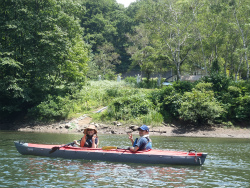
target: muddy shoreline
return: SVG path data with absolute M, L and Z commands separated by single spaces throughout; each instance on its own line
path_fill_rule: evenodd
M 137 127 L 138 129 L 139 125 L 123 125 L 118 122 L 114 122 L 110 125 L 92 122 L 92 119 L 86 115 L 71 120 L 58 122 L 53 124 L 42 125 L 36 124 L 38 125 L 27 124 L 15 125 L 13 129 L 17 131 L 28 132 L 40 132 L 49 133 L 82 134 L 83 131 L 88 125 L 93 124 L 97 127 L 98 134 L 126 134 L 130 132 L 134 134 L 138 134 Z M 246 128 L 230 128 L 223 126 L 217 127 L 219 126 L 211 126 L 203 128 L 190 127 L 182 128 L 185 126 L 181 126 L 172 124 L 170 125 L 164 125 L 157 127 L 153 127 L 149 125 L 150 129 L 150 135 L 174 136 L 193 137 L 205 137 L 228 138 L 246 138 L 250 139 L 250 127 Z

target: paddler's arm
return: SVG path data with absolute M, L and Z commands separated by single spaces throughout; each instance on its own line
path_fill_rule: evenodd
M 140 148 L 137 146 L 133 147 L 129 147 L 129 149 L 131 152 L 135 152 Z
M 80 143 L 79 144 L 77 140 L 74 140 L 74 144 L 78 145 L 80 147 Z M 84 135 L 82 139 L 84 139 L 84 142 L 83 143 L 85 143 L 86 142 L 86 135 Z M 81 141 L 80 141 L 81 142 Z
M 74 140 L 74 144 L 80 146 L 80 144 L 76 141 L 78 140 Z

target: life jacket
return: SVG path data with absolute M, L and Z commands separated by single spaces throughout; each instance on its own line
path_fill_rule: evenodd
M 146 150 L 146 148 L 150 143 L 152 145 L 152 142 L 150 138 L 148 137 L 150 136 L 142 136 L 147 139 L 147 142 L 142 150 Z M 134 142 L 133 147 L 135 147 L 138 141 L 138 138 L 136 138 Z M 153 146 L 151 146 L 151 147 L 152 147 Z
M 92 136 L 87 136 L 86 139 L 85 143 L 83 137 L 82 138 L 80 142 L 80 147 L 87 147 L 91 148 L 92 146 Z M 95 141 L 96 145 L 98 142 L 98 138 L 96 138 Z

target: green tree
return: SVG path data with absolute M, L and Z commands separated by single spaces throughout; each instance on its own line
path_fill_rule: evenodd
M 141 17 L 143 17 L 147 23 L 148 28 L 150 28 L 151 32 L 159 39 L 158 42 L 160 42 L 163 49 L 162 51 L 166 51 L 164 55 L 166 55 L 171 58 L 171 61 L 176 68 L 177 78 L 179 80 L 181 75 L 180 68 L 186 59 L 195 42 L 194 30 L 193 29 L 194 20 L 193 13 L 193 9 L 198 9 L 197 2 L 191 2 L 187 1 L 183 2 L 179 1 L 167 1 L 163 0 L 159 1 L 151 1 L 149 0 L 147 5 L 145 2 L 145 11 L 141 11 Z
M 134 34 L 131 34 L 127 33 L 126 35 L 130 44 L 126 50 L 127 50 L 127 53 L 131 55 L 131 59 L 132 63 L 130 67 L 130 69 L 132 69 L 137 66 L 139 65 L 141 71 L 147 71 L 147 79 L 151 78 L 150 77 L 150 75 L 154 69 L 152 64 L 150 60 L 151 60 L 151 58 L 153 50 L 151 46 L 150 45 L 150 37 L 149 39 L 150 34 L 143 24 L 140 25 L 135 27 L 134 32 Z
M 130 32 L 132 27 L 134 23 L 134 19 L 133 19 L 126 13 L 126 9 L 122 6 L 118 4 L 115 0 L 85 0 L 82 5 L 86 8 L 86 14 L 81 17 L 81 24 L 84 29 L 84 39 L 87 43 L 91 45 L 93 53 L 98 53 L 97 47 L 102 45 L 107 42 L 112 44 L 116 52 L 120 55 L 121 63 L 116 65 L 116 71 L 121 72 L 126 72 L 131 62 L 129 59 L 129 54 L 126 53 L 125 46 L 127 39 L 124 33 Z M 90 65 L 93 66 L 93 64 Z
M 62 0 L 34 1 L 22 0 L 24 1 L 1 1 L 0 18 L 0 35 L 2 36 L 0 39 L 0 94 L 0 110 L 4 117 L 16 113 L 25 112 L 30 108 L 38 104 L 46 98 L 48 94 L 57 95 L 62 95 L 75 89 L 78 85 L 77 83 L 84 81 L 85 70 L 87 65 L 89 49 L 85 44 L 81 36 L 82 30 L 78 20 L 73 16 L 66 14 L 63 10 L 66 1 Z M 78 6 L 77 1 L 68 1 L 68 7 L 73 7 L 79 13 L 82 9 Z M 72 87 L 74 84 L 76 87 Z
M 101 46 L 100 46 L 97 48 L 99 53 L 97 54 L 96 52 L 94 59 L 94 61 L 99 68 L 99 74 L 104 75 L 104 77 L 107 75 L 114 75 L 115 65 L 120 63 L 119 56 L 120 58 L 119 54 L 116 53 L 114 48 L 112 44 L 110 43 L 105 43 Z
M 249 71 L 248 54 L 248 50 L 249 36 L 248 32 L 250 28 L 249 25 L 249 20 L 248 18 L 250 13 L 250 9 L 249 6 L 245 6 L 245 5 L 249 5 L 250 1 L 249 0 L 239 1 L 235 0 L 234 13 L 235 20 L 238 27 L 238 32 L 239 30 L 242 41 L 242 44 L 244 52 L 244 57 L 247 67 L 247 80 L 249 80 Z

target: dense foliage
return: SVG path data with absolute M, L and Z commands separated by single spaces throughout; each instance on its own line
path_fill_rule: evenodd
M 71 117 L 78 113 L 83 113 L 99 106 L 110 106 L 104 114 L 95 116 L 103 121 L 116 120 L 157 124 L 163 121 L 181 120 L 198 124 L 203 123 L 233 121 L 249 121 L 250 100 L 249 95 L 250 91 L 249 78 L 249 42 L 250 36 L 249 29 L 250 0 L 225 0 L 221 1 L 197 0 L 138 0 L 126 8 L 119 4 L 114 0 L 18 0 L 14 1 L 0 0 L 0 121 L 14 119 L 20 117 L 28 117 L 37 120 L 58 120 Z M 113 80 L 118 76 L 132 70 L 139 70 L 142 78 L 141 83 L 133 77 L 125 77 L 126 83 L 114 86 L 102 81 L 98 83 L 87 81 L 100 79 Z M 158 80 L 162 80 L 166 72 L 171 70 L 176 81 L 172 86 L 162 88 Z M 182 75 L 203 75 L 201 80 L 195 83 L 180 81 Z M 157 75 L 158 79 L 151 78 L 153 74 Z
M 152 125 L 158 125 L 163 122 L 171 122 L 174 120 L 180 120 L 189 123 L 201 126 L 205 124 L 218 123 L 232 124 L 231 122 L 237 123 L 242 122 L 246 122 L 250 119 L 249 96 L 250 92 L 249 87 L 246 89 L 249 84 L 246 82 L 237 83 L 236 85 L 241 85 L 241 89 L 239 86 L 235 86 L 235 82 L 231 80 L 225 80 L 220 83 L 223 85 L 229 84 L 227 88 L 219 94 L 216 90 L 213 83 L 217 78 L 213 77 L 213 79 L 204 78 L 204 80 L 211 80 L 206 82 L 202 80 L 192 84 L 188 84 L 184 83 L 180 90 L 180 83 L 178 82 L 174 83 L 173 86 L 164 86 L 163 88 L 154 90 L 146 89 L 137 89 L 136 92 L 130 92 L 126 91 L 126 95 L 122 94 L 118 95 L 112 100 L 109 102 L 109 106 L 107 111 L 94 117 L 98 120 L 105 121 L 121 121 L 127 123 L 137 123 L 139 122 L 148 123 Z M 124 93 L 124 88 L 120 88 L 120 93 Z M 112 89 L 109 89 L 109 94 Z
M 58 1 L 54 0 L 46 1 L 7 1 L 1 1 L 0 18 L 0 24 L 1 26 L 0 33 L 0 109 L 1 117 L 5 117 L 12 116 L 18 112 L 24 112 L 43 101 L 48 99 L 50 95 L 61 96 L 72 93 L 76 89 L 80 88 L 85 79 L 89 50 L 82 37 L 82 29 L 78 21 L 74 16 L 60 10 L 65 9 L 72 9 L 72 11 L 83 11 L 81 7 L 74 6 L 73 1 Z

